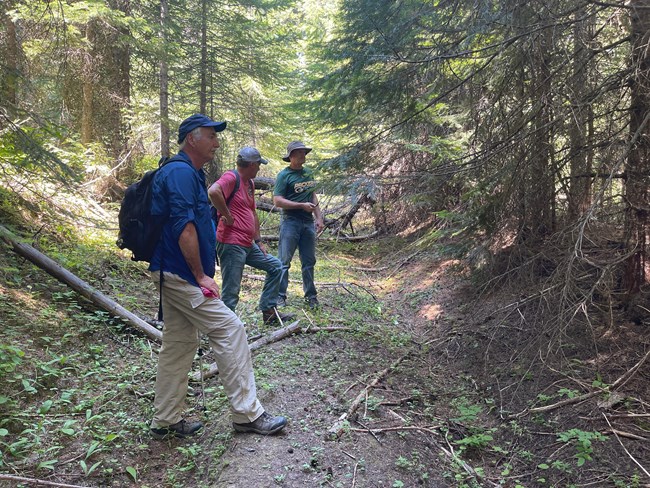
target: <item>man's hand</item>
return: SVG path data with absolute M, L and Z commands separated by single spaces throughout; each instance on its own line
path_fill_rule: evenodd
M 228 226 L 232 226 L 234 223 L 234 219 L 231 214 L 227 215 L 222 215 L 220 219 L 220 220 L 224 222 L 224 224 Z
M 319 233 L 323 231 L 325 227 L 324 224 L 324 222 L 322 218 L 317 218 L 315 224 L 316 222 L 316 229 L 317 233 Z
M 266 257 L 267 253 L 267 251 L 264 243 L 260 241 L 258 242 L 256 242 L 256 243 L 259 248 L 263 253 Z
M 302 210 L 307 211 L 305 212 L 313 213 L 317 206 L 316 204 L 310 202 L 306 202 L 302 204 Z
M 208 296 L 206 291 L 212 294 L 216 298 L 220 298 L 219 288 L 217 284 L 213 279 L 206 275 L 197 282 L 203 291 L 204 295 Z

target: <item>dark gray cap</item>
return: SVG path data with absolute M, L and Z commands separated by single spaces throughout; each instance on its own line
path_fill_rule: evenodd
M 250 146 L 246 146 L 241 148 L 238 154 L 237 159 L 238 162 L 242 161 L 245 162 L 258 162 L 261 164 L 267 164 L 269 160 L 262 158 L 260 152 L 255 148 Z

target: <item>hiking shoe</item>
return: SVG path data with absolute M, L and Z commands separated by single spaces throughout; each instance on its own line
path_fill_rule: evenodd
M 251 423 L 233 423 L 234 430 L 241 433 L 254 433 L 264 435 L 271 435 L 277 433 L 285 427 L 287 423 L 287 419 L 282 416 L 273 416 L 265 412 L 260 417 Z
M 277 301 L 276 307 L 285 307 L 287 306 L 286 297 L 278 296 Z
M 319 302 L 316 296 L 309 296 L 311 297 L 306 297 L 305 300 L 309 308 L 313 310 L 319 308 L 320 306 Z
M 156 439 L 161 440 L 173 438 L 173 437 L 184 438 L 190 437 L 194 435 L 203 428 L 203 423 L 199 422 L 188 422 L 183 419 L 182 420 L 174 424 L 165 427 L 155 428 L 151 428 L 152 436 Z
M 295 314 L 291 313 L 282 313 L 278 311 L 276 315 L 276 308 L 272 308 L 267 310 L 262 311 L 262 315 L 264 324 L 267 325 L 280 324 L 280 323 L 291 319 L 295 317 Z M 278 321 L 278 314 L 280 319 Z

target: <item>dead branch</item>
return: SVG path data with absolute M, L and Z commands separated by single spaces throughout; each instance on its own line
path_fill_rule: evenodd
M 265 199 L 258 199 L 256 202 L 256 209 L 264 211 L 270 213 L 280 213 L 281 211 L 282 210 L 271 203 L 266 202 Z
M 54 482 L 31 478 L 10 475 L 4 474 L 0 474 L 0 480 L 5 480 L 18 482 L 23 483 L 28 483 L 33 485 L 50 486 L 66 488 L 87 488 L 79 485 L 73 485 Z
M 52 276 L 61 281 L 99 307 L 113 315 L 121 318 L 134 327 L 142 332 L 150 338 L 158 341 L 162 341 L 162 333 L 91 286 L 53 260 L 29 245 L 19 242 L 17 237 L 4 227 L 0 225 L 0 238 L 12 246 L 14 251 L 27 259 Z
M 362 207 L 364 204 L 368 203 L 372 206 L 375 202 L 367 193 L 363 193 L 365 194 L 360 195 L 356 202 L 352 206 L 348 212 L 339 218 L 334 232 L 339 235 L 346 226 L 351 225 L 352 220 L 356 214 Z
M 369 429 L 369 428 L 360 429 L 356 428 L 350 428 L 349 430 L 353 432 L 368 432 L 378 434 L 378 433 L 406 431 L 420 431 L 429 433 L 433 435 L 438 435 L 439 433 L 433 430 L 441 426 L 428 426 L 430 427 L 422 426 L 396 426 L 394 427 L 389 427 Z
M 518 417 L 526 415 L 530 413 L 536 413 L 547 412 L 568 405 L 579 403 L 603 392 L 603 390 L 597 390 L 579 396 L 561 401 L 554 404 L 528 409 L 514 416 Z M 610 386 L 609 391 L 613 391 L 627 383 L 631 378 L 640 368 L 650 356 L 650 349 L 641 360 L 637 362 L 634 366 L 619 378 Z
M 359 393 L 350 406 L 347 412 L 341 415 L 337 420 L 328 430 L 326 436 L 329 440 L 334 440 L 340 437 L 343 433 L 345 424 L 358 408 L 365 398 L 368 391 L 374 388 L 385 376 L 399 365 L 408 355 L 408 354 L 398 359 L 390 366 L 379 373 L 375 378 L 363 391 Z
M 631 413 L 627 414 L 609 414 L 606 416 L 610 419 L 629 419 L 642 418 L 646 418 L 650 417 L 650 414 L 640 414 Z M 592 421 L 599 419 L 599 417 L 580 417 L 583 419 Z
M 610 428 L 611 428 L 619 443 L 630 459 L 650 478 L 650 474 L 630 453 L 620 439 L 618 433 L 619 432 L 614 430 L 611 424 L 607 418 L 607 416 L 603 415 Z
M 611 428 L 607 430 L 599 431 L 604 435 L 613 434 L 618 437 L 623 437 L 644 442 L 649 442 L 650 438 L 645 437 L 635 434 Z
M 525 410 L 519 414 L 515 415 L 515 417 L 520 417 L 532 413 L 539 413 L 551 411 L 564 406 L 579 403 L 604 392 L 601 390 L 597 390 L 576 397 L 563 400 L 554 404 L 529 409 Z
M 275 178 L 257 176 L 254 180 L 255 189 L 264 190 L 269 190 L 274 188 L 275 184 Z

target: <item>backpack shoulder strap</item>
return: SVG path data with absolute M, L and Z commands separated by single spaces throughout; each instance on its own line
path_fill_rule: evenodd
M 191 163 L 189 162 L 185 159 L 176 154 L 177 155 L 166 157 L 161 157 L 158 164 L 159 168 L 167 164 L 174 162 L 183 162 L 191 166 Z
M 239 189 L 241 180 L 238 171 L 235 169 L 231 170 L 228 171 L 233 172 L 236 178 L 235 185 L 233 189 L 233 190 L 225 201 L 226 205 L 227 206 L 228 206 L 230 202 L 235 195 Z

